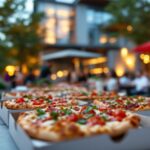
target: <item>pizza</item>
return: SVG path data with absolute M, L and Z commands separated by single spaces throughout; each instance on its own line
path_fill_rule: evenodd
M 127 111 L 118 109 L 112 109 L 103 111 L 98 108 L 99 107 L 93 106 L 84 106 L 56 107 L 49 106 L 49 107 L 43 109 L 39 108 L 35 110 L 21 113 L 19 117 L 18 118 L 17 123 L 24 129 L 27 134 L 33 138 L 43 140 L 54 142 L 57 142 L 67 140 L 95 135 L 107 134 L 111 136 L 112 137 L 116 137 L 126 133 L 129 129 L 138 127 L 140 122 L 140 118 L 137 115 Z
M 133 97 L 125 96 L 118 96 L 114 98 L 114 99 L 102 101 L 96 100 L 95 99 L 93 103 L 98 106 L 99 106 L 100 109 L 119 109 L 117 108 L 121 109 L 133 111 L 139 111 L 146 110 L 150 110 L 150 98 L 148 98 L 141 96 L 133 96 L 135 97 L 131 96 Z
M 100 93 L 95 90 L 94 90 L 90 92 L 80 90 L 82 91 L 74 93 L 73 93 L 68 96 L 71 98 L 73 98 L 81 100 L 97 100 L 95 99 L 100 100 L 107 100 L 112 99 L 117 96 L 117 94 L 113 92 L 100 92 Z
M 17 98 L 13 98 L 12 100 L 8 100 L 4 102 L 4 106 L 9 109 L 15 110 L 28 109 L 43 108 L 48 106 L 49 105 L 56 107 L 57 106 L 63 106 L 76 105 L 77 103 L 77 101 L 73 99 L 72 100 L 68 100 L 63 98 L 59 98 L 53 97 L 50 95 L 49 96 L 35 97 L 31 95 L 24 95 L 23 97 Z

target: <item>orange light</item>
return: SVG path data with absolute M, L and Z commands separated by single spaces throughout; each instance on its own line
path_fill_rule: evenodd
M 130 25 L 127 26 L 127 31 L 131 32 L 133 29 L 134 28 Z
M 104 35 L 100 37 L 99 41 L 102 45 L 103 44 L 107 43 L 108 40 L 106 35 Z
M 125 71 L 123 66 L 119 65 L 117 65 L 115 71 L 118 77 L 120 77 L 124 75 Z
M 130 70 L 133 70 L 135 66 L 135 61 L 136 59 L 134 55 L 132 54 L 131 54 L 127 56 L 125 60 L 125 62 L 127 66 Z
M 26 64 L 23 64 L 22 67 L 22 72 L 23 74 L 27 74 L 28 73 L 28 69 Z
M 52 74 L 51 77 L 52 80 L 56 80 L 57 78 L 56 74 Z
M 82 63 L 85 65 L 92 65 L 101 63 L 105 63 L 107 60 L 107 58 L 105 57 L 99 57 L 101 58 L 97 58 L 86 60 Z
M 109 68 L 105 67 L 103 70 L 104 73 L 108 73 L 109 72 Z
M 103 70 L 102 68 L 93 68 L 95 69 L 91 69 L 90 72 L 90 73 L 95 74 L 100 74 L 104 71 Z
M 67 76 L 69 72 L 67 71 L 69 70 L 64 70 L 63 72 L 64 76 Z
M 38 77 L 40 75 L 40 71 L 41 70 L 37 69 L 33 71 L 33 74 Z

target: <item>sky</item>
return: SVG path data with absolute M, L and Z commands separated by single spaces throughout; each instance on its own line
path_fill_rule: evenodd
M 33 11 L 33 0 L 25 0 L 27 1 L 26 4 L 26 9 L 31 12 Z
M 33 1 L 35 0 L 25 0 L 26 2 L 26 10 L 30 12 L 34 11 L 33 10 Z M 0 0 L 0 7 L 4 6 L 3 5 L 3 2 L 7 0 Z

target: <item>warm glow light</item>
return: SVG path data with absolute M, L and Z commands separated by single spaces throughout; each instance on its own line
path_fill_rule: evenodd
M 107 58 L 105 57 L 99 57 L 101 58 L 97 58 L 86 60 L 82 63 L 85 65 L 92 65 L 106 62 L 107 60 Z
M 56 42 L 56 38 L 54 37 L 46 37 L 45 40 L 45 42 L 51 44 L 55 44 Z
M 70 16 L 70 12 L 67 10 L 58 10 L 57 12 L 57 16 L 64 18 L 68 18 Z
M 59 24 L 62 26 L 70 26 L 70 21 L 68 19 L 64 19 L 60 21 L 59 20 Z
M 128 54 L 128 49 L 126 47 L 122 47 L 124 48 L 121 48 L 121 55 L 122 57 L 126 57 Z
M 36 64 L 38 60 L 36 59 L 38 58 L 32 57 L 29 58 L 29 63 L 34 64 Z
M 134 70 L 135 64 L 135 56 L 130 54 L 130 56 L 129 54 L 125 60 L 127 66 L 130 70 Z
M 22 67 L 22 72 L 23 74 L 27 74 L 28 73 L 28 69 L 26 64 L 23 64 Z
M 51 77 L 52 80 L 56 80 L 57 78 L 56 74 L 52 74 Z
M 52 30 L 47 30 L 46 35 L 46 37 L 55 37 L 55 32 Z
M 64 76 L 67 76 L 69 72 L 67 71 L 69 70 L 64 70 L 63 72 Z
M 148 64 L 150 62 L 150 58 L 149 55 L 144 55 L 144 60 L 142 61 L 146 64 Z
M 40 75 L 40 71 L 41 70 L 37 69 L 33 71 L 33 74 L 38 77 Z
M 102 45 L 103 44 L 107 43 L 108 40 L 106 35 L 104 35 L 100 37 L 99 41 Z
M 68 33 L 70 29 L 70 28 L 66 26 L 62 26 L 61 31 L 64 33 Z
M 109 42 L 112 44 L 116 43 L 117 39 L 115 37 L 111 37 L 110 39 L 109 37 Z
M 127 26 L 127 31 L 131 32 L 133 29 L 134 28 L 130 25 Z
M 47 16 L 51 16 L 55 14 L 55 10 L 51 8 L 47 9 L 46 8 L 46 12 Z
M 93 68 L 95 69 L 91 69 L 90 72 L 92 74 L 100 74 L 104 71 L 103 70 L 102 68 Z
M 80 60 L 77 58 L 76 57 L 73 61 L 75 70 L 76 72 L 80 72 Z
M 47 20 L 45 25 L 47 29 L 48 28 L 55 28 L 55 24 L 56 22 L 55 18 L 52 18 Z
M 60 78 L 64 76 L 62 75 L 64 75 L 62 71 L 58 71 L 57 74 L 57 76 Z
M 16 70 L 16 67 L 11 65 L 9 65 L 5 67 L 5 71 L 7 72 L 9 76 L 13 76 Z
M 144 59 L 144 54 L 141 54 L 140 57 L 142 59 Z
M 105 67 L 103 70 L 104 73 L 108 73 L 109 72 L 109 68 Z
M 123 66 L 120 65 L 116 66 L 116 67 L 115 71 L 118 77 L 120 77 L 124 75 L 125 71 Z

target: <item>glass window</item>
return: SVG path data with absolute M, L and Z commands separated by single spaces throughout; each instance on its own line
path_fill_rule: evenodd
M 44 22 L 44 26 L 46 30 L 46 35 L 45 42 L 49 44 L 66 44 L 74 42 L 75 41 L 71 41 L 72 37 L 73 35 L 74 37 L 74 10 L 69 6 L 58 4 L 44 3 L 40 3 L 39 6 L 38 11 L 44 11 L 46 15 L 46 18 Z

